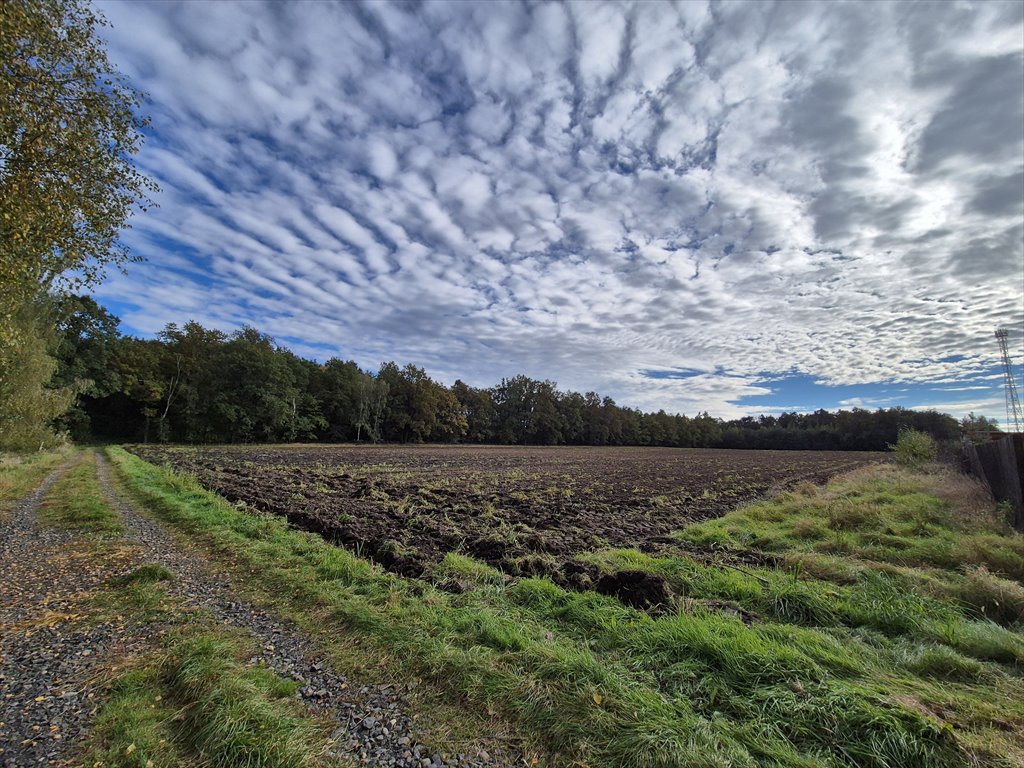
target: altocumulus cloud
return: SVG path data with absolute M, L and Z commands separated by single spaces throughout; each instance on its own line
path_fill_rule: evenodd
M 828 385 L 924 384 L 983 403 L 992 392 L 993 326 L 1024 324 L 1024 7 L 1021 3 L 690 3 L 661 3 L 101 3 L 112 59 L 150 98 L 151 136 L 138 163 L 161 183 L 160 208 L 136 219 L 125 240 L 146 262 L 104 284 L 100 293 L 139 334 L 191 318 L 225 330 L 252 323 L 311 357 L 341 355 L 373 368 L 384 359 L 415 362 L 440 379 L 486 385 L 518 372 L 612 395 L 627 405 L 730 416 L 746 411 L 741 399 L 767 395 L 780 374 L 800 375 Z

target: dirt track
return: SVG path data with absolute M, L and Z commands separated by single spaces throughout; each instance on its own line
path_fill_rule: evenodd
M 115 551 L 101 560 L 92 557 L 92 547 L 79 535 L 40 525 L 36 514 L 48 490 L 70 466 L 70 461 L 50 474 L 35 491 L 15 506 L 8 520 L 0 523 L 0 662 L 0 764 L 4 766 L 72 765 L 79 742 L 86 732 L 95 705 L 93 677 L 103 655 L 114 647 L 123 648 L 124 627 L 111 621 L 89 622 L 91 596 L 112 576 L 124 570 L 125 558 Z
M 405 698 L 405 686 L 352 680 L 334 671 L 312 638 L 268 609 L 245 600 L 230 575 L 200 554 L 195 545 L 177 539 L 159 522 L 141 513 L 115 490 L 110 466 L 99 456 L 97 470 L 104 494 L 127 528 L 123 536 L 107 537 L 99 550 L 90 536 L 40 525 L 37 513 L 47 491 L 72 462 L 53 472 L 36 491 L 15 506 L 8 521 L 0 523 L 0 655 L 0 764 L 4 766 L 78 766 L 82 741 L 102 700 L 101 670 L 159 646 L 160 624 L 126 623 L 119 618 L 99 618 L 93 599 L 113 578 L 149 562 L 164 565 L 176 574 L 168 589 L 182 610 L 207 612 L 220 624 L 234 625 L 254 635 L 262 651 L 248 662 L 267 665 L 281 675 L 301 682 L 299 695 L 312 712 L 333 722 L 336 756 L 364 765 L 396 768 L 485 767 L 516 763 L 494 743 L 487 744 L 488 752 L 446 756 L 420 743 L 417 725 Z

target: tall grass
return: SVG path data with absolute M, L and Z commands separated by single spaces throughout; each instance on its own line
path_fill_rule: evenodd
M 294 700 L 288 698 L 296 689 L 266 669 L 246 667 L 240 661 L 245 649 L 244 644 L 219 634 L 187 633 L 171 642 L 160 665 L 161 679 L 169 693 L 170 701 L 178 707 L 178 717 L 182 718 L 181 739 L 191 750 L 205 757 L 204 763 L 215 768 L 235 768 L 239 765 L 296 768 L 315 765 L 320 756 L 316 750 L 324 744 L 325 734 L 317 732 L 312 720 L 299 714 Z
M 994 576 L 1024 584 L 1024 536 L 1015 533 L 973 481 L 945 470 L 919 474 L 890 465 L 852 474 L 811 495 L 788 493 L 770 501 L 745 507 L 717 519 L 689 527 L 678 534 L 680 540 L 696 544 L 714 544 L 736 549 L 752 549 L 791 556 L 802 553 L 833 556 L 858 570 L 879 564 L 954 572 L 964 568 L 984 568 Z
M 244 639 L 216 628 L 207 629 L 187 622 L 165 638 L 163 649 L 133 660 L 107 687 L 104 704 L 98 714 L 90 739 L 89 764 L 146 768 L 199 765 L 215 768 L 312 768 L 321 765 L 328 737 L 322 725 L 308 716 L 294 698 L 295 684 L 262 667 L 247 666 L 242 660 L 256 650 Z

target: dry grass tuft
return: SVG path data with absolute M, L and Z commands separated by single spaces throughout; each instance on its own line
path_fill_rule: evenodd
M 1002 518 L 989 490 L 980 480 L 950 467 L 943 466 L 927 475 L 926 484 L 926 491 L 948 504 L 956 517 L 968 523 L 1001 531 L 1007 529 L 1007 522 Z

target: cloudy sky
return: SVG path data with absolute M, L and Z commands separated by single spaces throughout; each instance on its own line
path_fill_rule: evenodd
M 382 361 L 414 362 L 440 381 L 490 385 L 517 373 L 556 380 L 562 389 L 596 390 L 630 406 L 724 416 L 823 407 L 933 406 L 959 415 L 971 409 L 1003 418 L 1003 397 L 993 328 L 1008 325 L 1017 362 L 1024 358 L 1024 8 L 1022 2 L 844 3 L 783 2 L 507 3 L 462 1 L 416 3 L 100 2 L 112 61 L 148 98 L 152 127 L 138 163 L 160 183 L 159 208 L 138 217 L 124 239 L 145 261 L 109 278 L 97 296 L 123 318 L 125 330 L 142 336 L 190 319 L 227 331 L 252 324 L 306 357 L 352 359 L 372 370 Z

